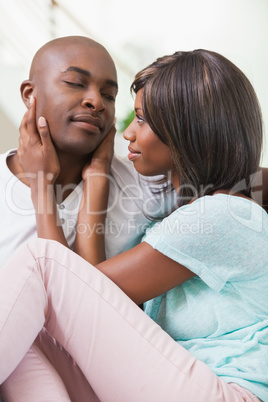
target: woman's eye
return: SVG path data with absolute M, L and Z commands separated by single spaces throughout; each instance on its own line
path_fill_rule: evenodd
M 138 123 L 141 124 L 139 123 L 144 123 L 145 122 L 145 118 L 141 116 L 136 114 L 136 118 Z

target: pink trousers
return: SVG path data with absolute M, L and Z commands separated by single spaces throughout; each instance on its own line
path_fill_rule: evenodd
M 21 384 L 20 393 L 16 401 L 38 402 L 51 401 L 75 401 L 76 396 L 70 396 L 68 389 L 68 374 L 70 381 L 77 378 L 77 396 L 81 388 L 88 393 L 79 401 L 127 402 L 178 402 L 226 402 L 259 401 L 250 392 L 233 384 L 228 384 L 219 378 L 203 363 L 195 359 L 192 355 L 179 345 L 126 296 L 117 286 L 95 268 L 74 253 L 57 242 L 38 239 L 20 248 L 4 267 L 0 271 L 0 385 L 5 381 L 7 390 L 12 390 L 12 382 Z M 31 366 L 36 388 L 32 393 L 23 378 Z M 62 371 L 57 366 L 57 354 L 47 359 L 50 354 L 49 348 L 60 353 L 60 363 L 66 365 L 66 373 L 62 376 L 58 374 Z M 43 370 L 49 374 L 43 377 Z M 35 394 L 38 388 L 39 396 Z M 6 402 L 12 399 L 7 397 Z

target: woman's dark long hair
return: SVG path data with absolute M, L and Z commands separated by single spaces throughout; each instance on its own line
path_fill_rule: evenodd
M 136 93 L 143 88 L 143 110 L 146 121 L 159 138 L 170 148 L 174 165 L 180 179 L 179 206 L 188 203 L 190 199 L 212 194 L 218 190 L 240 191 L 251 198 L 252 178 L 259 168 L 263 137 L 262 130 L 262 118 L 258 100 L 252 85 L 242 71 L 226 58 L 217 53 L 201 49 L 188 52 L 177 52 L 172 55 L 161 57 L 137 74 L 131 88 Z

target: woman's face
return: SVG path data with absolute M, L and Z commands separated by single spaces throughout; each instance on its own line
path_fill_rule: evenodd
M 124 133 L 124 138 L 129 141 L 130 141 L 128 158 L 132 161 L 136 170 L 141 174 L 146 176 L 161 175 L 167 175 L 169 171 L 171 171 L 173 167 L 170 151 L 167 145 L 165 145 L 153 131 L 145 120 L 142 106 L 143 88 L 137 92 L 135 103 L 135 118 Z

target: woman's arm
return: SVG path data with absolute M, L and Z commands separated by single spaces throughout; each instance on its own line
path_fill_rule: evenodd
M 29 110 L 24 115 L 20 128 L 20 133 L 19 148 L 17 153 L 19 161 L 26 175 L 28 183 L 31 189 L 31 195 L 35 211 L 38 237 L 56 240 L 66 246 L 68 245 L 59 221 L 54 189 L 54 183 L 60 171 L 60 167 L 57 155 L 54 147 L 52 143 L 48 127 L 45 120 L 42 116 L 38 122 L 38 128 L 36 127 L 35 100 L 33 97 Z
M 77 232 L 75 247 L 75 251 L 81 256 L 94 265 L 114 282 L 136 303 L 140 304 L 169 290 L 189 279 L 195 276 L 191 271 L 152 248 L 151 246 L 144 242 L 132 249 L 110 259 L 105 261 L 105 252 L 104 248 L 105 232 L 105 221 L 109 189 L 109 178 L 110 168 L 113 152 L 113 142 L 115 131 L 113 127 L 110 132 L 94 153 L 90 164 L 86 166 L 83 172 L 84 186 L 83 197 L 78 219 Z M 86 231 L 78 229 L 80 224 L 84 230 L 88 224 L 93 234 L 89 238 Z M 96 230 L 92 230 L 95 226 Z
M 105 252 L 105 222 L 108 203 L 110 176 L 110 168 L 113 155 L 115 130 L 114 124 L 106 137 L 95 151 L 90 162 L 83 170 L 82 176 L 84 181 L 83 194 L 78 217 L 76 238 L 74 248 L 75 252 L 94 265 L 106 259 Z
M 78 220 L 78 229 L 75 247 L 75 251 L 94 265 L 114 282 L 136 303 L 140 304 L 169 290 L 195 276 L 191 271 L 157 251 L 144 242 L 134 248 L 106 261 L 100 262 L 105 259 L 104 244 L 104 231 L 95 231 L 90 239 L 82 229 L 79 233 L 79 224 L 86 225 L 105 224 L 106 211 L 108 198 L 110 165 L 112 157 L 114 127 L 95 153 L 90 164 L 83 170 L 83 177 L 85 184 L 82 203 Z M 35 111 L 34 103 L 22 121 L 19 158 L 25 172 L 29 173 L 29 180 L 31 188 L 33 201 L 36 209 L 38 236 L 56 240 L 63 244 L 67 245 L 61 226 L 57 226 L 57 211 L 53 187 L 53 183 L 59 171 L 57 156 L 51 142 L 47 126 L 38 126 L 39 134 L 35 125 Z M 40 172 L 40 176 L 45 178 L 38 187 L 38 182 L 36 172 Z M 43 205 L 40 210 L 38 203 Z M 88 214 L 89 210 L 95 214 Z
M 195 276 L 195 274 L 183 266 L 156 250 L 146 242 L 142 243 L 127 251 L 119 255 L 109 259 L 95 266 L 122 289 L 135 303 L 140 304 L 162 294 L 188 280 Z

